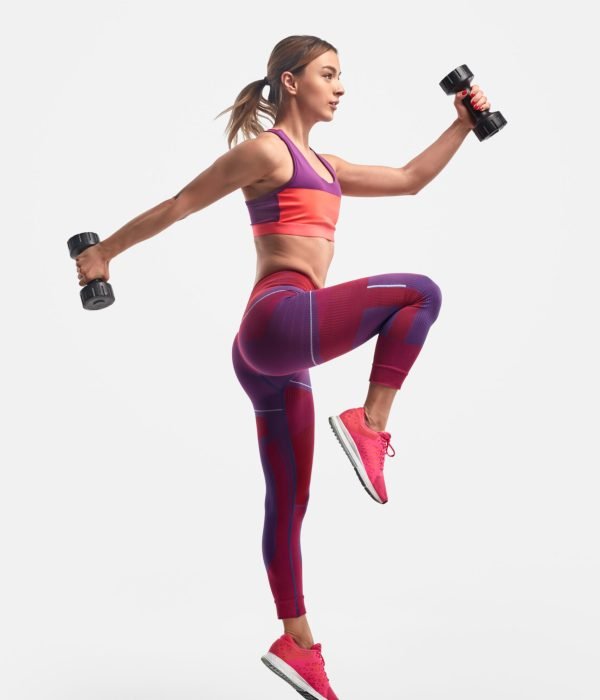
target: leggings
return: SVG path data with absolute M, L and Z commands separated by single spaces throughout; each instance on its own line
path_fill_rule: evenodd
M 389 273 L 366 277 L 319 289 L 308 276 L 293 270 L 280 270 L 264 277 L 253 287 L 232 347 L 232 361 L 237 378 L 254 407 L 259 452 L 266 484 L 265 515 L 262 543 L 263 558 L 278 618 L 298 617 L 306 613 L 303 590 L 300 536 L 301 526 L 308 504 L 314 445 L 314 408 L 309 368 L 344 354 L 378 334 L 369 381 L 399 389 L 421 350 L 430 328 L 438 316 L 442 299 L 440 289 L 428 276 L 408 273 Z

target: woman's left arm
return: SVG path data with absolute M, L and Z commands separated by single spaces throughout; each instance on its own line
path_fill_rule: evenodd
M 467 109 L 462 103 L 465 95 L 457 92 L 454 103 L 459 116 L 442 134 L 432 145 L 404 166 L 407 172 L 411 174 L 417 193 L 439 174 L 456 152 L 466 137 L 476 124 Z M 490 104 L 484 94 L 478 86 L 474 85 L 471 88 L 471 100 L 474 106 L 480 110 L 489 109 Z

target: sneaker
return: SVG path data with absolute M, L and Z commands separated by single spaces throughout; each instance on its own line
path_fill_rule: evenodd
M 328 678 L 324 668 L 325 664 L 321 651 L 321 643 L 316 643 L 309 649 L 301 647 L 289 633 L 283 633 L 271 646 L 268 652 L 261 657 L 264 664 L 271 670 L 289 683 L 307 700 L 339 700 L 330 686 Z
M 384 431 L 375 431 L 366 424 L 364 406 L 345 410 L 338 416 L 329 416 L 329 422 L 334 433 L 350 460 L 358 477 L 365 489 L 374 500 L 383 504 L 388 501 L 387 493 L 383 474 L 384 462 L 386 454 L 391 457 L 395 456 L 395 450 L 390 443 L 391 433 Z M 389 446 L 393 451 L 392 455 L 387 452 Z

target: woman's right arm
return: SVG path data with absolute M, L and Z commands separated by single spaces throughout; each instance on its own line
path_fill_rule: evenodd
M 178 221 L 206 207 L 239 188 L 250 184 L 270 173 L 276 163 L 276 151 L 271 140 L 250 139 L 240 143 L 219 157 L 176 195 L 137 216 L 99 244 L 108 261 L 135 244 L 153 236 Z

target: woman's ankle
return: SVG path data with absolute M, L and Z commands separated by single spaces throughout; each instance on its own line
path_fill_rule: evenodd
M 299 646 L 306 649 L 310 649 L 315 642 L 310 638 L 302 637 L 294 633 L 288 632 L 294 639 Z
M 309 625 L 305 614 L 295 618 L 289 618 L 284 620 L 284 633 L 288 633 L 296 641 L 299 646 L 306 648 L 310 648 L 314 643 Z
M 372 414 L 370 410 L 363 406 L 366 426 L 377 432 L 381 432 L 384 431 L 387 423 L 387 420 L 383 417 L 377 416 Z

